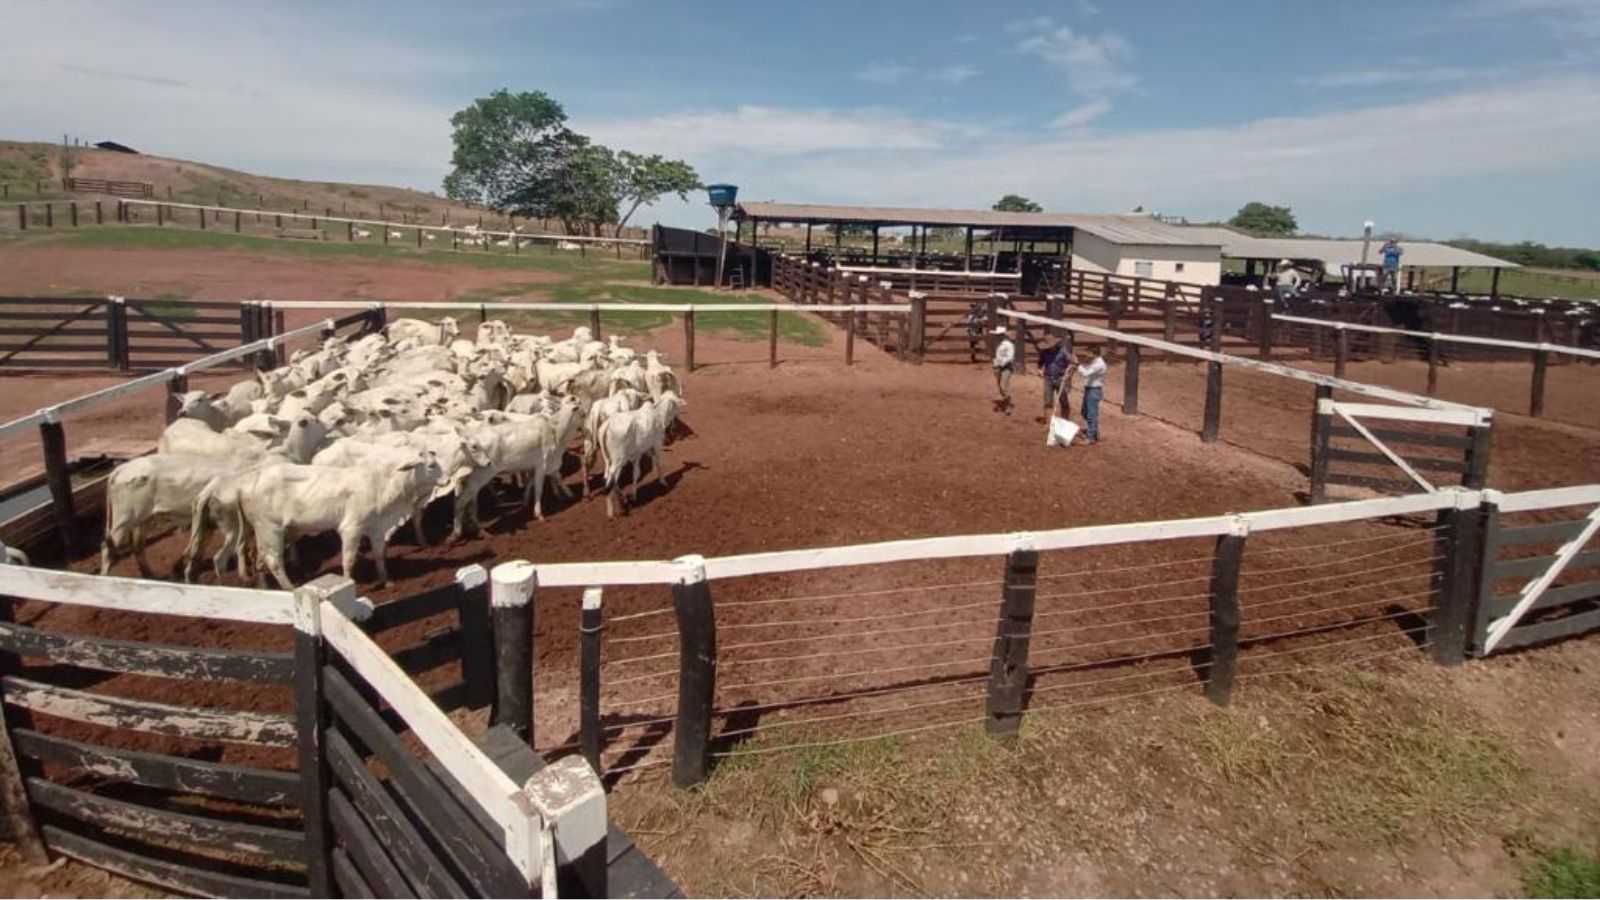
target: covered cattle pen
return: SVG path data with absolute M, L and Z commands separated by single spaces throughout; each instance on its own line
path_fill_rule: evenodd
M 1008 212 L 992 210 L 838 206 L 745 201 L 733 207 L 734 232 L 727 247 L 726 284 L 771 286 L 770 252 L 782 249 L 825 268 L 917 289 L 926 284 L 941 290 L 968 284 L 982 291 L 1034 295 L 1060 291 L 1073 270 L 1139 277 L 1165 277 L 1197 284 L 1216 284 L 1222 270 L 1218 245 L 1143 214 L 1107 215 Z M 660 229 L 656 244 L 657 278 L 684 284 L 689 273 L 715 263 L 718 241 L 714 235 L 697 241 L 678 229 Z
M 1242 262 L 1243 270 L 1230 272 L 1224 282 L 1265 285 L 1279 262 L 1286 259 L 1321 276 L 1313 279 L 1332 278 L 1347 286 L 1368 280 L 1367 291 L 1381 292 L 1382 240 L 1307 238 L 1260 238 L 1217 226 L 1188 226 L 1182 230 L 1220 244 L 1222 258 Z M 1485 269 L 1491 272 L 1490 299 L 1500 299 L 1499 281 L 1501 270 L 1521 268 L 1519 264 L 1441 243 L 1399 239 L 1401 251 L 1401 287 L 1404 292 L 1460 293 L 1461 272 L 1471 269 Z

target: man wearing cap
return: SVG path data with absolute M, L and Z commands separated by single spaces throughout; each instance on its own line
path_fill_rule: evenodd
M 1015 365 L 1015 357 L 1016 349 L 1004 326 L 995 326 L 990 333 L 1000 338 L 996 346 L 992 360 L 999 396 L 997 407 L 1008 412 L 1012 404 L 1009 389 Z

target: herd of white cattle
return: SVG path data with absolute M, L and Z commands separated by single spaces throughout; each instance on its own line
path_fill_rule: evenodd
M 283 559 L 296 537 L 334 531 L 341 540 L 343 573 L 351 578 L 363 537 L 370 543 L 380 582 L 388 583 L 384 547 L 391 534 L 410 519 L 423 544 L 422 512 L 434 499 L 452 497 L 455 539 L 476 530 L 478 494 L 500 475 L 523 477 L 523 503 L 540 519 L 546 483 L 567 498 L 573 495 L 561 477 L 563 459 L 580 438 L 584 495 L 596 460 L 601 461 L 609 517 L 615 514 L 615 496 L 625 468 L 633 469 L 628 499 L 635 499 L 645 455 L 661 480 L 661 454 L 668 430 L 684 405 L 678 379 L 654 350 L 640 356 L 615 337 L 599 342 L 582 326 L 566 339 L 517 334 L 502 320 L 483 321 L 472 340 L 463 340 L 454 318 L 433 322 L 403 318 L 356 340 L 328 337 L 319 349 L 296 351 L 288 364 L 234 384 L 226 393 L 187 392 L 155 453 L 125 462 L 109 478 L 101 573 L 130 549 L 145 571 L 144 540 L 157 522 L 176 521 L 192 528 L 183 570 L 192 581 L 208 533 L 215 528 L 223 542 L 212 558 L 219 579 L 236 559 L 243 580 L 252 574 L 242 543 L 253 534 L 261 579 L 269 571 L 283 589 L 292 587 Z

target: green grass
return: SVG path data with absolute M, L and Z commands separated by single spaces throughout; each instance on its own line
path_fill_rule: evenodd
M 1502 271 L 1499 286 L 1501 294 L 1530 297 L 1600 300 L 1600 273 L 1579 271 L 1561 272 L 1532 269 L 1509 269 Z M 1463 271 L 1458 287 L 1463 292 L 1488 293 L 1492 282 L 1492 274 L 1489 270 L 1476 269 Z M 1439 288 L 1448 291 L 1449 285 L 1447 278 Z
M 1600 897 L 1600 857 L 1590 853 L 1564 847 L 1539 853 L 1523 875 L 1523 887 L 1528 896 L 1543 898 L 1589 898 Z

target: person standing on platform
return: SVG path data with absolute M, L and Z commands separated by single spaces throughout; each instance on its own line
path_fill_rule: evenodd
M 1401 257 L 1404 252 L 1395 239 L 1391 238 L 1386 241 L 1381 250 L 1383 262 L 1384 284 L 1385 290 L 1390 293 L 1398 293 L 1400 289 L 1400 279 Z

